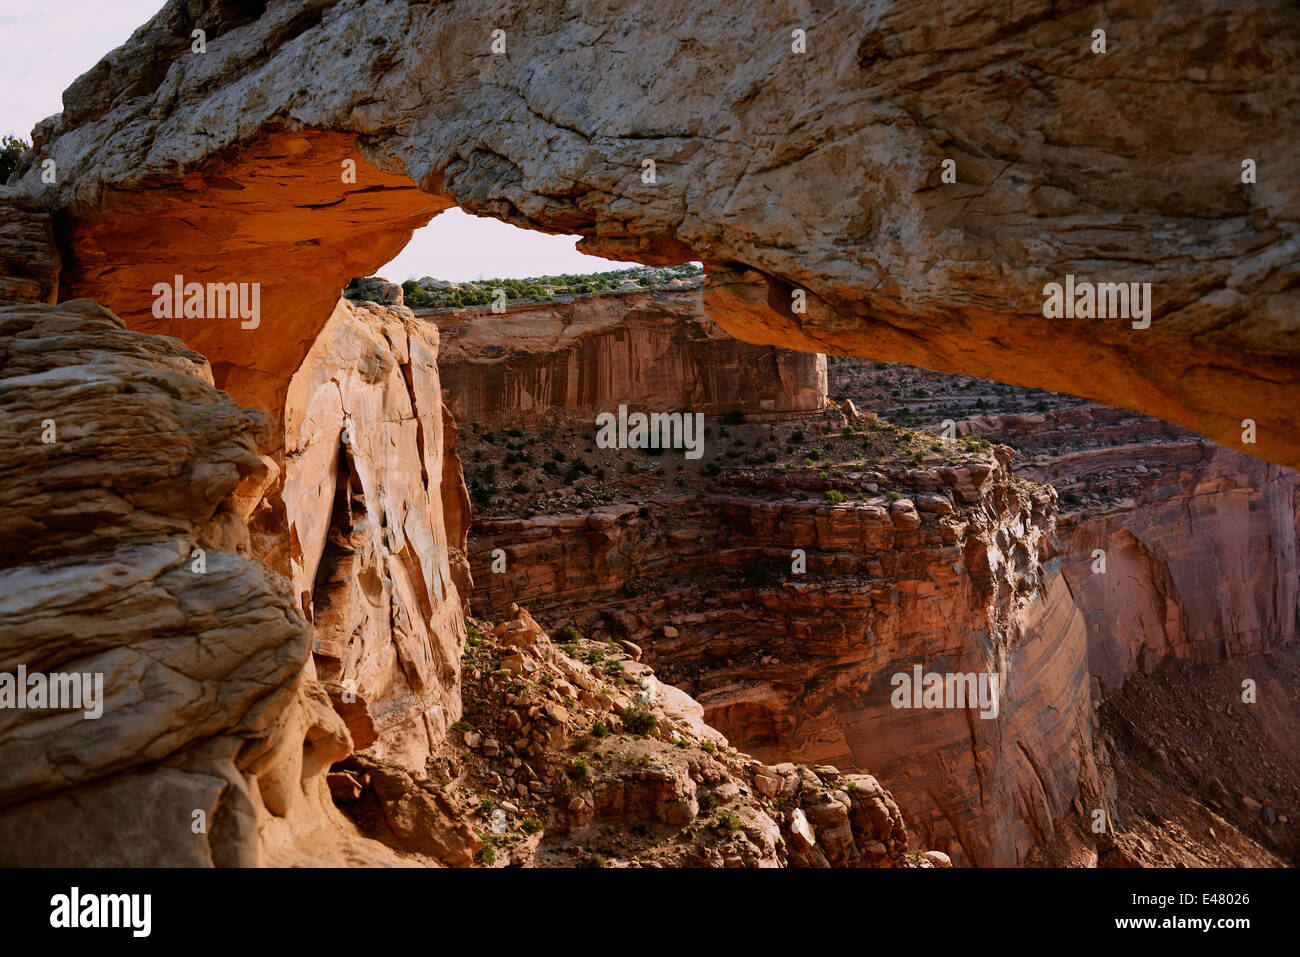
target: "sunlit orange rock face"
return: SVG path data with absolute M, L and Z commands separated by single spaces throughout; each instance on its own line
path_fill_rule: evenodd
M 1244 14 L 1229 0 L 1201 0 L 1152 10 L 1149 5 L 986 7 L 964 0 L 938 24 L 926 3 L 841 3 L 809 23 L 807 53 L 791 52 L 798 17 L 782 6 L 746 10 L 609 5 L 577 14 L 521 1 L 473 9 L 391 0 L 324 6 L 304 0 L 255 8 L 173 2 L 67 91 L 68 110 L 40 127 L 20 186 L 61 214 L 60 240 L 72 263 L 68 295 L 95 294 L 134 323 L 148 315 L 141 292 L 177 264 L 206 278 L 237 270 L 268 285 L 268 332 L 248 342 L 230 330 L 182 329 L 238 397 L 267 399 L 305 353 L 347 274 L 369 274 L 403 241 L 405 230 L 447 203 L 535 229 L 583 235 L 584 250 L 657 264 L 699 258 L 713 270 L 706 307 L 723 328 L 752 341 L 907 362 L 1076 394 L 1157 414 L 1268 461 L 1300 465 L 1300 442 L 1291 411 L 1300 373 L 1295 329 L 1300 182 L 1290 144 L 1300 138 L 1294 79 L 1300 54 L 1300 9 L 1285 0 L 1267 0 Z M 1044 287 L 1072 276 L 1092 282 L 1151 283 L 1151 327 L 1116 318 L 1044 319 Z M 373 166 L 347 191 L 334 169 L 352 147 L 303 130 L 353 137 Z M 205 54 L 190 52 L 190 30 L 200 20 L 211 37 Z M 36 160 L 55 159 L 63 178 L 45 185 Z M 1090 49 L 1099 21 L 1111 39 L 1105 55 Z M 507 53 L 489 52 L 495 29 L 505 31 Z M 431 199 L 395 187 L 394 176 L 418 185 Z M 1255 182 L 1243 182 L 1243 161 L 1255 162 Z M 1243 440 L 1246 418 L 1257 425 L 1256 442 Z
M 280 415 L 289 378 L 295 373 L 350 277 L 397 254 L 413 231 L 450 203 L 415 189 L 409 178 L 380 171 L 360 157 L 352 135 L 284 131 L 256 139 L 231 159 L 216 157 L 176 179 L 158 179 L 129 190 L 106 189 L 96 216 L 71 219 L 61 239 L 68 252 L 61 280 L 62 297 L 92 296 L 118 314 L 131 329 L 178 337 L 209 358 L 217 384 L 242 403 Z M 156 284 L 173 287 L 178 274 L 187 283 L 258 283 L 260 315 L 254 319 L 209 316 L 158 318 Z M 345 182 L 351 163 L 356 167 L 355 182 Z

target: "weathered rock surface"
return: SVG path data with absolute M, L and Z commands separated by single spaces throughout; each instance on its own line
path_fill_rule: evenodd
M 276 472 L 264 449 L 272 437 L 266 416 L 237 406 L 213 387 L 206 360 L 175 340 L 126 331 L 115 315 L 80 299 L 57 306 L 33 304 L 0 307 L 0 633 L 0 672 L 98 673 L 103 681 L 102 717 L 87 720 L 82 709 L 0 709 L 0 861 L 7 865 L 236 865 L 348 859 L 357 863 L 393 862 L 386 848 L 360 839 L 329 802 L 323 771 L 351 749 L 347 731 L 321 688 L 300 675 L 308 651 L 309 629 L 282 579 L 249 557 L 248 519 Z
M 439 365 L 445 399 L 457 419 L 482 429 L 529 428 L 586 418 L 627 405 L 630 411 L 687 411 L 713 415 L 736 411 L 758 416 L 818 410 L 826 401 L 826 357 L 737 341 L 720 330 L 703 312 L 700 289 L 681 292 L 650 292 L 578 297 L 563 303 L 514 305 L 501 315 L 482 310 L 459 310 L 429 315 L 445 333 Z
M 35 201 L 8 187 L 0 186 L 0 305 L 22 302 L 55 303 L 61 260 L 54 243 L 52 220 L 47 211 Z
M 362 732 L 357 748 L 372 747 L 375 758 L 417 769 L 460 713 L 460 653 L 464 642 L 463 603 L 469 584 L 465 545 L 469 507 L 455 449 L 455 429 L 440 399 L 437 327 L 414 318 L 408 309 L 341 300 L 289 388 L 285 416 L 286 478 L 283 493 L 293 553 L 290 560 L 296 595 L 312 623 L 315 673 L 338 687 L 333 695 Z
M 1265 653 L 1209 662 L 1169 657 L 1147 673 L 1131 675 L 1121 690 L 1109 695 L 1098 713 L 1102 723 L 1098 735 L 1113 753 L 1118 797 L 1114 841 L 1101 857 L 1100 866 L 1185 867 L 1294 867 L 1300 855 L 1300 836 L 1293 824 L 1300 809 L 1300 717 L 1292 695 L 1300 679 L 1300 646 L 1274 646 Z M 1242 702 L 1242 688 L 1247 682 L 1259 692 L 1251 704 Z
M 348 276 L 368 274 L 401 247 L 407 232 L 450 204 L 536 229 L 583 235 L 586 251 L 645 262 L 703 261 L 711 268 L 705 307 L 722 328 L 748 341 L 901 361 L 1068 392 L 1154 413 L 1240 449 L 1243 418 L 1256 420 L 1260 442 L 1245 450 L 1278 464 L 1300 465 L 1292 399 L 1300 379 L 1295 323 L 1300 185 L 1290 144 L 1300 138 L 1300 10 L 1284 0 L 1268 0 L 1244 14 L 1228 0 L 1201 0 L 1155 10 L 1137 3 L 953 8 L 938 26 L 928 4 L 848 2 L 804 19 L 784 8 L 662 10 L 613 4 L 582 8 L 503 2 L 472 11 L 393 0 L 303 0 L 260 7 L 175 0 L 66 91 L 64 113 L 40 125 L 20 187 L 58 212 L 68 295 L 95 295 L 137 328 L 177 335 L 209 357 L 218 381 L 238 399 L 273 410 Z M 242 332 L 228 320 L 154 319 L 151 287 L 180 273 L 190 279 L 263 282 L 263 325 Z M 1044 320 L 1044 285 L 1070 275 L 1091 281 L 1150 283 L 1154 310 L 1147 330 L 1120 319 Z M 41 184 L 38 164 L 51 158 L 62 173 L 56 184 Z M 195 24 L 208 31 L 206 53 L 189 52 Z M 1104 24 L 1109 51 L 1094 55 L 1091 32 Z M 807 53 L 792 53 L 793 29 L 808 29 Z M 505 30 L 507 53 L 489 53 L 493 29 Z M 1257 163 L 1257 183 L 1242 183 L 1243 159 Z M 943 160 L 955 160 L 956 183 L 942 182 Z M 806 312 L 791 311 L 795 290 L 806 290 Z M 355 183 L 342 174 L 346 159 L 357 160 Z

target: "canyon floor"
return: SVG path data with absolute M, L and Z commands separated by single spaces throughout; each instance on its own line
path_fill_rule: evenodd
M 1300 854 L 1300 840 L 1293 822 L 1300 799 L 1300 723 L 1296 718 L 1300 697 L 1300 650 L 1290 646 L 1259 656 L 1219 664 L 1166 660 L 1153 672 L 1131 678 L 1120 693 L 1108 699 L 1101 712 L 1102 726 L 1113 743 L 1119 800 L 1115 844 L 1101 859 L 1102 866 L 1183 867 L 1294 866 Z M 1223 705 L 1247 678 L 1259 685 L 1258 705 Z

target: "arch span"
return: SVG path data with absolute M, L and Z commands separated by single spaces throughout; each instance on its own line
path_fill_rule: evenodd
M 1275 0 L 1241 11 L 1228 0 L 1189 0 L 1160 7 L 1037 3 L 997 12 L 964 0 L 937 24 L 925 3 L 843 2 L 796 23 L 785 9 L 731 11 L 601 3 L 408 4 L 407 0 L 296 0 L 266 5 L 174 0 L 65 94 L 66 112 L 40 125 L 23 186 L 58 211 L 70 295 L 94 295 L 139 328 L 149 328 L 148 290 L 180 268 L 266 281 L 266 332 L 244 339 L 222 327 L 184 322 L 174 331 L 206 353 L 237 398 L 270 406 L 328 314 L 342 280 L 382 264 L 410 229 L 450 203 L 529 228 L 582 235 L 585 251 L 655 264 L 697 258 L 711 267 L 709 310 L 724 328 L 751 341 L 897 361 L 1060 391 L 1153 413 L 1269 461 L 1300 466 L 1300 441 L 1291 412 L 1300 369 L 1295 289 L 1300 278 L 1300 190 L 1293 143 L 1300 139 L 1300 9 Z M 1123 319 L 1044 319 L 1044 286 L 1067 279 L 1151 285 L 1151 327 L 1139 330 Z M 364 160 L 352 185 L 335 168 L 355 144 Z M 1090 32 L 1104 20 L 1111 52 L 1094 55 Z M 38 160 L 55 159 L 60 180 L 43 185 Z M 791 52 L 791 29 L 808 29 L 808 52 Z M 1256 421 L 1258 443 L 1242 446 L 1242 419 Z M 194 27 L 207 30 L 206 53 L 189 50 Z M 789 293 L 807 292 L 807 312 L 790 312 Z M 1243 158 L 1255 160 L 1257 182 L 1240 182 Z M 489 52 L 493 30 L 504 30 L 505 53 Z M 945 159 L 955 160 L 956 182 L 941 179 Z

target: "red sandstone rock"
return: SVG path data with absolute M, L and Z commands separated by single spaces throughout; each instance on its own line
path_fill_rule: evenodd
M 462 310 L 430 316 L 444 333 L 439 365 L 445 400 L 459 421 L 472 422 L 482 431 L 533 427 L 588 418 L 626 406 L 633 411 L 687 411 L 714 415 L 738 410 L 756 416 L 819 410 L 826 402 L 826 357 L 765 346 L 754 346 L 728 337 L 704 314 L 699 288 L 683 292 L 646 292 L 579 297 L 568 303 L 515 305 L 499 316 L 485 310 Z

